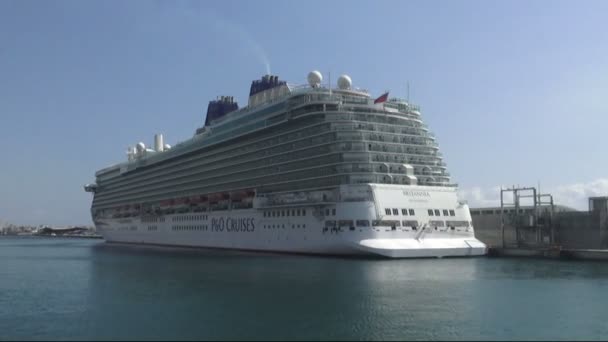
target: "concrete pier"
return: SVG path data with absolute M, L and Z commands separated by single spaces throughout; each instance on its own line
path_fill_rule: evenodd
M 554 204 L 552 196 L 548 194 L 542 194 L 533 187 L 501 189 L 501 206 L 490 208 L 472 208 L 471 212 L 476 237 L 488 246 L 488 255 L 493 256 L 559 258 L 564 259 L 591 260 L 608 260 L 608 197 L 589 197 L 589 211 L 576 211 L 570 208 Z M 505 199 L 504 193 L 509 193 L 512 203 Z M 526 198 L 530 200 L 525 205 L 521 201 Z
M 585 260 L 608 261 L 608 250 L 580 249 L 563 249 L 559 247 L 543 248 L 511 248 L 489 247 L 488 250 L 488 255 L 492 257 L 513 257 L 536 258 L 562 259 L 569 260 Z
M 490 247 L 488 250 L 488 255 L 496 257 L 517 257 L 540 258 L 550 258 L 557 259 L 561 257 L 561 249 L 551 248 L 496 248 Z

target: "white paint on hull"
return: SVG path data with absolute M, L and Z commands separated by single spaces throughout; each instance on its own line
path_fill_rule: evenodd
M 463 256 L 485 255 L 487 246 L 475 239 L 473 227 L 433 227 L 428 224 L 438 219 L 471 221 L 467 204 L 458 203 L 454 190 L 425 187 L 373 185 L 375 201 L 343 202 L 321 207 L 295 205 L 290 208 L 228 210 L 223 211 L 166 215 L 164 221 L 144 222 L 139 218 L 97 220 L 97 228 L 107 241 L 128 243 L 266 251 L 339 255 L 377 255 L 394 258 Z M 391 220 L 396 221 L 415 220 L 421 224 L 417 229 L 403 226 L 364 226 L 326 228 L 327 221 L 339 222 L 345 220 L 358 221 Z M 455 216 L 429 217 L 428 209 L 455 209 Z M 305 215 L 291 215 L 293 208 L 304 211 Z M 392 215 L 381 215 L 389 208 Z M 402 209 L 408 209 L 407 215 L 402 215 Z M 415 215 L 409 215 L 409 209 L 415 210 Z M 269 215 L 273 210 L 278 216 Z M 399 214 L 395 215 L 393 209 L 397 209 Z M 288 215 L 283 214 L 288 209 Z

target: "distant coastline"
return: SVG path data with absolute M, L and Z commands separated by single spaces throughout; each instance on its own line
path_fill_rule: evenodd
M 54 227 L 46 225 L 35 226 L 19 225 L 8 224 L 0 228 L 0 237 L 5 236 L 25 236 L 48 237 L 59 237 L 82 238 L 102 238 L 102 236 L 96 233 L 95 227 L 89 226 L 78 226 L 58 227 Z

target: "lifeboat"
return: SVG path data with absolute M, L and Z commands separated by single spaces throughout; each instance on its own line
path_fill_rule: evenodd
M 239 201 L 248 197 L 248 195 L 246 191 L 239 191 L 235 192 L 232 192 L 230 196 L 233 201 Z
M 203 203 L 207 202 L 208 199 L 207 196 L 193 196 L 189 198 L 189 203 L 192 204 L 196 204 Z
M 213 193 L 215 194 L 210 194 L 208 197 L 210 202 L 215 203 L 229 198 L 229 195 L 224 193 Z
M 243 190 L 245 191 L 240 191 L 234 192 L 231 194 L 231 198 L 234 200 L 239 200 L 253 198 L 255 195 L 255 191 L 251 190 Z

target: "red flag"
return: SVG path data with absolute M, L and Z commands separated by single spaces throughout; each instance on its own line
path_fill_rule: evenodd
M 387 101 L 389 92 L 387 92 L 385 93 L 376 99 L 374 100 L 374 104 L 385 102 Z

